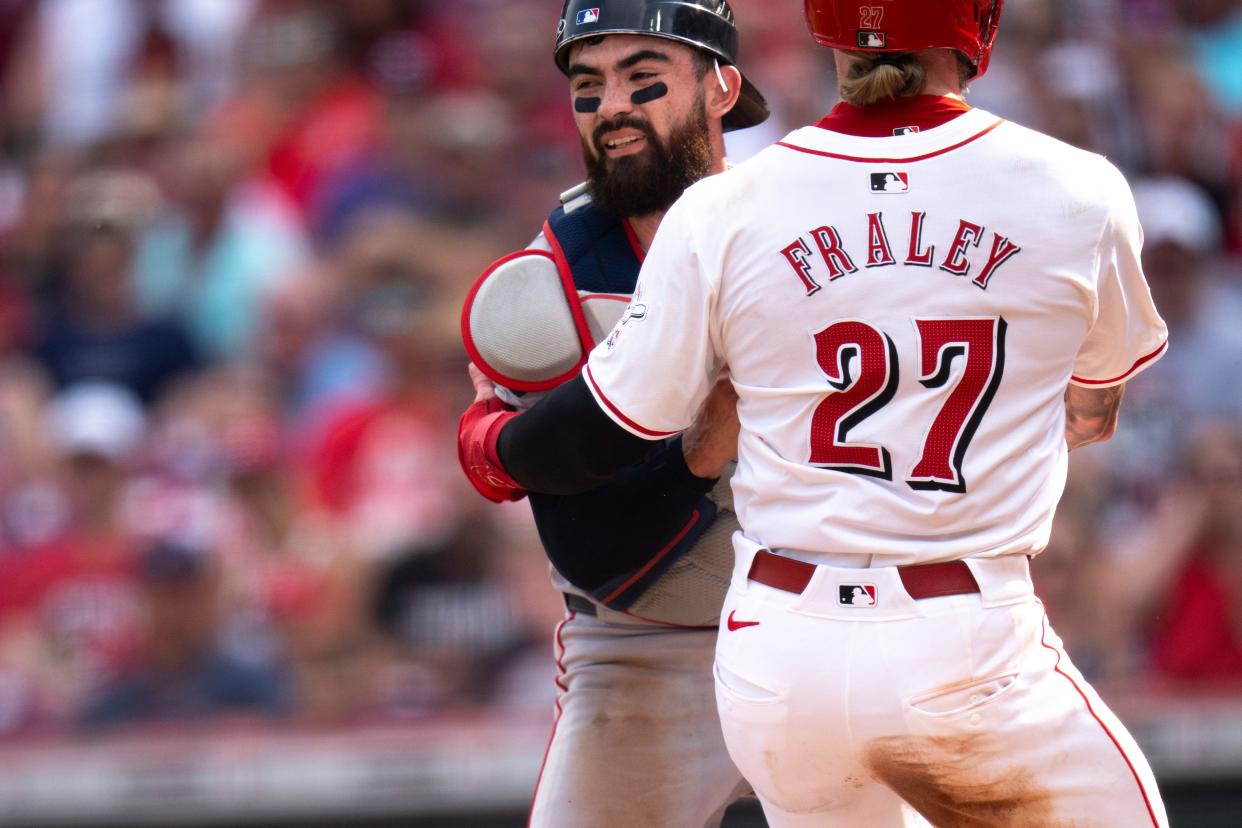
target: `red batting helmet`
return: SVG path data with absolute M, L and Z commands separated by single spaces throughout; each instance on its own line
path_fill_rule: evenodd
M 973 70 L 972 77 L 982 75 L 986 70 L 1001 14 L 1003 0 L 826 0 L 805 0 L 805 12 L 809 28 L 816 42 L 831 48 L 864 52 L 901 53 L 934 48 L 953 48 L 967 59 Z

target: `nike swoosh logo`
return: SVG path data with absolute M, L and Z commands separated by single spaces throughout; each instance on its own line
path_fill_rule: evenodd
M 727 627 L 729 631 L 735 631 L 747 627 L 755 626 L 761 623 L 758 621 L 736 621 L 734 617 L 734 611 L 731 611 L 727 621 Z

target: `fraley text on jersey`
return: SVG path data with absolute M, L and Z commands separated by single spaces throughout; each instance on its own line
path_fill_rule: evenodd
M 811 229 L 779 251 L 804 287 L 808 296 L 820 291 L 822 278 L 832 281 L 857 271 L 860 263 L 867 268 L 885 268 L 899 264 L 940 269 L 955 276 L 970 277 L 970 282 L 985 290 L 999 268 L 1021 251 L 1021 247 L 1002 234 L 992 231 L 989 245 L 980 246 L 989 231 L 982 225 L 961 218 L 953 237 L 947 240 L 924 240 L 925 212 L 913 211 L 888 217 L 882 212 L 867 213 L 866 220 L 866 250 L 860 245 L 847 249 L 836 226 L 824 225 Z M 986 259 L 973 250 L 987 251 Z

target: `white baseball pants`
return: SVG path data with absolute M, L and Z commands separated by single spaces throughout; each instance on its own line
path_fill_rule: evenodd
M 967 561 L 981 592 L 914 600 L 904 589 L 896 568 L 855 569 L 819 566 L 800 595 L 746 579 L 756 547 L 739 536 L 737 567 L 724 609 L 715 664 L 717 703 L 730 755 L 758 793 L 771 828 L 935 825 L 944 828 L 1167 827 L 1167 818 L 1151 770 L 1132 738 L 1072 665 L 1032 590 L 1025 557 Z

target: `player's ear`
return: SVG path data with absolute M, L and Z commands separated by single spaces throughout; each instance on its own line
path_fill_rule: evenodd
M 707 86 L 705 98 L 708 119 L 722 119 L 736 104 L 741 92 L 742 80 L 741 73 L 734 66 L 713 64 L 704 79 Z

